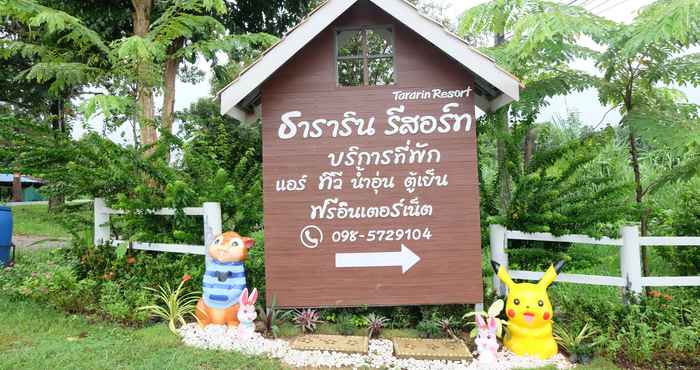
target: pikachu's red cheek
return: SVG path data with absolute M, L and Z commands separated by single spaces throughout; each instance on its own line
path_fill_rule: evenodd
M 545 320 L 549 320 L 550 318 L 550 314 L 549 312 L 545 312 L 543 315 L 543 319 Z
M 516 314 L 514 310 L 513 309 L 509 309 L 507 313 L 507 314 L 510 318 L 514 318 Z

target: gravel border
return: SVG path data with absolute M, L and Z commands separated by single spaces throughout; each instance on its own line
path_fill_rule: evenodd
M 499 351 L 498 356 L 498 362 L 494 364 L 480 364 L 478 360 L 468 361 L 463 360 L 459 361 L 404 359 L 393 357 L 393 341 L 382 339 L 373 339 L 369 341 L 369 354 L 352 354 L 324 351 L 302 351 L 292 349 L 287 341 L 279 339 L 267 339 L 256 333 L 249 338 L 239 339 L 236 329 L 229 329 L 225 326 L 213 325 L 201 328 L 195 323 L 190 323 L 182 327 L 179 332 L 185 345 L 204 349 L 237 351 L 245 354 L 265 356 L 278 359 L 288 365 L 295 367 L 368 368 L 376 368 L 416 370 L 502 369 L 541 367 L 549 365 L 553 365 L 560 369 L 567 369 L 575 367 L 560 354 L 549 360 L 541 360 L 536 358 L 516 356 L 508 351 Z

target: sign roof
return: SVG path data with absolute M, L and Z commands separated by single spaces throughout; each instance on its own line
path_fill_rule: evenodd
M 469 45 L 458 36 L 445 29 L 442 25 L 432 19 L 421 14 L 416 7 L 404 0 L 368 0 L 423 37 L 473 73 L 478 87 L 476 105 L 484 111 L 491 111 L 518 99 L 520 88 L 524 86 L 517 78 L 497 65 L 495 61 Z M 359 0 L 328 0 L 322 4 L 278 42 L 267 50 L 259 59 L 249 66 L 233 81 L 216 94 L 221 100 L 221 113 L 229 115 L 241 121 L 249 121 L 256 118 L 260 103 L 260 86 L 291 58 L 348 9 Z

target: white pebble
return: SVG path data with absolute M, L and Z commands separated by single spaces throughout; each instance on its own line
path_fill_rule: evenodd
M 563 355 L 559 354 L 549 360 L 541 360 L 537 358 L 517 356 L 508 351 L 502 351 L 498 353 L 498 363 L 485 365 L 475 361 L 457 361 L 435 360 L 400 359 L 393 356 L 393 341 L 382 339 L 373 339 L 369 341 L 369 349 L 368 354 L 352 354 L 324 351 L 302 351 L 292 349 L 287 341 L 279 339 L 268 339 L 256 333 L 248 338 L 239 338 L 235 329 L 229 329 L 225 326 L 211 325 L 201 329 L 196 323 L 191 323 L 182 327 L 179 332 L 185 345 L 204 349 L 231 350 L 250 355 L 261 355 L 280 360 L 289 366 L 306 367 L 350 367 L 354 369 L 363 368 L 378 368 L 417 370 L 443 370 L 484 369 L 504 370 L 516 368 L 528 368 L 554 365 L 559 369 L 568 369 L 574 367 Z

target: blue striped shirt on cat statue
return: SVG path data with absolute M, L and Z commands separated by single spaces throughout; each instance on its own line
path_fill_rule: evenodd
M 246 288 L 246 283 L 244 262 L 247 257 L 249 249 L 253 247 L 255 243 L 253 239 L 241 236 L 234 232 L 226 232 L 214 240 L 212 244 L 207 247 L 206 268 L 203 280 L 203 296 L 198 302 L 196 308 L 196 317 L 200 326 L 205 326 L 211 324 L 234 327 L 240 325 L 237 317 L 239 306 L 238 301 L 242 291 Z

